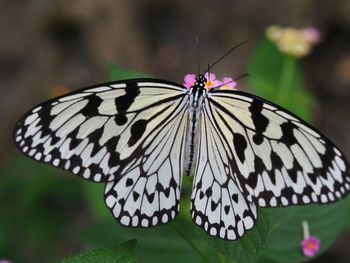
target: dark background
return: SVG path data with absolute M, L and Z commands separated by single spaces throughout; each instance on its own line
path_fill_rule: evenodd
M 39 0 L 32 1 L 14 0 L 13 1 L 0 1 L 0 167 L 6 167 L 15 150 L 11 137 L 12 129 L 17 119 L 29 109 L 46 98 L 55 87 L 62 85 L 75 89 L 108 80 L 108 63 L 114 63 L 127 68 L 181 83 L 184 75 L 197 70 L 197 62 L 194 37 L 198 36 L 200 40 L 201 60 L 203 65 L 211 63 L 236 44 L 244 40 L 249 40 L 247 44 L 215 67 L 215 72 L 221 76 L 236 76 L 247 72 L 246 66 L 252 51 L 264 34 L 266 27 L 275 24 L 296 27 L 317 26 L 323 34 L 323 40 L 303 62 L 307 87 L 319 100 L 314 109 L 315 126 L 332 139 L 350 158 L 350 1 L 342 0 L 310 0 L 276 1 L 266 0 L 230 1 L 226 0 L 208 1 L 167 1 L 77 0 L 73 1 Z M 350 243 L 349 234 L 343 233 L 329 251 L 316 261 L 325 263 L 330 259 L 342 259 L 350 261 L 350 256 L 347 248 Z M 83 206 L 79 213 L 79 202 L 75 211 L 64 211 L 76 219 L 87 214 Z M 242 80 L 238 89 L 247 89 L 247 80 Z M 66 248 L 63 244 L 57 253 L 66 255 Z M 14 224 L 23 224 L 25 220 L 14 218 Z M 65 243 L 69 246 L 71 237 L 67 234 Z M 8 200 L 0 200 L 4 202 L 12 203 Z M 25 217 L 31 217 L 30 211 Z M 6 211 L 0 211 L 0 215 Z

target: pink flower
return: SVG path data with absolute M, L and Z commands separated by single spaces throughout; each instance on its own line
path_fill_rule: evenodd
M 223 83 L 221 88 L 219 89 L 229 89 L 236 90 L 237 83 L 230 77 L 224 77 L 222 83 Z
M 0 259 L 0 263 L 12 263 L 12 262 L 5 259 Z
M 318 251 L 320 247 L 320 239 L 316 237 L 312 236 L 311 236 L 307 238 L 303 240 L 302 239 L 301 245 L 303 253 L 305 256 L 310 257 L 314 256 Z
M 303 233 L 304 239 L 302 240 L 300 245 L 304 255 L 307 257 L 311 257 L 313 256 L 319 251 L 320 247 L 320 239 L 314 236 L 310 236 L 309 231 L 309 227 L 307 221 L 303 221 L 302 223 L 303 227 Z
M 183 85 L 188 88 L 192 87 L 195 82 L 196 75 L 194 74 L 187 74 L 186 76 L 185 74 L 184 81 Z
M 216 79 L 216 75 L 213 73 L 205 73 L 205 75 L 204 75 L 207 80 L 206 84 L 205 86 L 207 90 L 209 90 L 213 88 L 215 88 L 222 85 L 223 83 L 220 81 Z
M 303 31 L 302 30 L 304 36 L 310 43 L 315 44 L 319 43 L 321 39 L 321 34 L 319 30 L 317 28 L 313 27 L 306 27 L 308 28 L 304 28 Z
M 233 78 L 229 77 L 224 77 L 222 81 L 216 79 L 216 75 L 213 73 L 207 74 L 209 73 L 205 73 L 204 76 L 207 80 L 205 87 L 208 91 L 211 89 L 215 88 L 224 89 L 229 89 L 234 90 L 237 85 Z M 184 81 L 183 85 L 188 89 L 192 87 L 196 81 L 196 75 L 194 74 L 188 74 L 184 76 Z

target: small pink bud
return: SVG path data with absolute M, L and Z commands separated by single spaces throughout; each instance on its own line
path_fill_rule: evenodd
M 307 257 L 312 257 L 319 251 L 320 247 L 320 240 L 319 238 L 314 236 L 310 236 L 309 231 L 309 227 L 307 221 L 303 221 L 303 234 L 304 238 L 301 242 L 301 247 L 303 254 Z

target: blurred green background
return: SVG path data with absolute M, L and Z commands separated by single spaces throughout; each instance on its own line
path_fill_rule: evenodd
M 297 262 L 305 260 L 296 241 L 302 238 L 300 221 L 307 218 L 312 232 L 321 237 L 321 255 L 311 262 L 350 262 L 350 201 L 346 200 L 330 206 L 307 206 L 274 211 L 259 210 L 261 217 L 255 231 L 251 231 L 243 241 L 229 244 L 209 238 L 191 222 L 187 206 L 192 183 L 188 177 L 184 179 L 182 208 L 176 223 L 148 230 L 130 230 L 117 224 L 103 202 L 103 186 L 84 181 L 69 174 L 30 160 L 16 151 L 11 136 L 14 124 L 29 108 L 67 89 L 72 90 L 107 80 L 128 77 L 130 73 L 123 68 L 182 83 L 184 75 L 197 70 L 197 61 L 194 37 L 199 36 L 202 66 L 213 62 L 232 46 L 244 40 L 249 42 L 217 65 L 214 72 L 219 76 L 236 76 L 249 72 L 251 77 L 239 81 L 238 89 L 249 91 L 273 100 L 275 92 L 269 88 L 281 74 L 283 55 L 264 37 L 266 28 L 274 24 L 299 28 L 310 26 L 316 26 L 322 33 L 322 40 L 307 57 L 299 59 L 294 77 L 299 89 L 286 106 L 312 123 L 331 139 L 350 157 L 350 0 L 240 1 L 173 1 L 139 0 L 135 1 L 107 0 L 46 1 L 42 0 L 24 1 L 0 1 L 0 146 L 0 257 L 15 262 L 57 262 L 82 250 L 114 245 L 133 239 L 138 239 L 135 249 L 136 256 L 140 262 L 204 262 L 204 257 L 211 262 L 241 262 Z M 181 237 L 183 233 L 191 239 L 200 253 Z

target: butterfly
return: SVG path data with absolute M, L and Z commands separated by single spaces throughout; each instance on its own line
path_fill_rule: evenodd
M 207 78 L 199 73 L 190 88 L 170 81 L 155 79 L 132 79 L 95 85 L 45 102 L 30 110 L 17 124 L 14 131 L 14 140 L 19 150 L 33 159 L 61 168 L 87 180 L 105 184 L 104 202 L 119 223 L 132 227 L 152 227 L 172 221 L 179 211 L 182 175 L 194 175 L 190 211 L 194 222 L 212 236 L 227 240 L 236 240 L 243 236 L 246 231 L 253 228 L 257 220 L 257 207 L 272 207 L 318 203 L 322 204 L 336 201 L 348 194 L 350 187 L 349 163 L 339 149 L 326 137 L 289 111 L 260 97 L 241 91 L 216 88 L 206 89 Z

